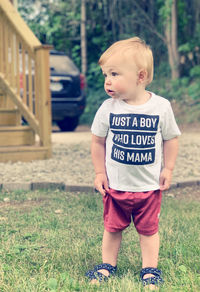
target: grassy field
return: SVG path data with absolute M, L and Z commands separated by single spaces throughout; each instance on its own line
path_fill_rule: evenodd
M 140 251 L 138 241 L 138 236 L 133 227 L 129 227 L 124 233 L 123 240 L 118 262 L 118 276 L 99 286 L 90 286 L 84 276 L 85 272 L 96 264 L 101 263 L 101 242 L 103 230 L 102 217 L 102 204 L 100 195 L 77 193 L 67 193 L 56 190 L 46 191 L 0 193 L 0 227 L 1 231 L 0 244 L 0 292 L 70 291 L 88 291 L 123 292 L 144 291 L 139 281 L 139 273 L 141 266 Z M 181 195 L 176 197 L 168 193 L 164 196 L 160 224 L 161 243 L 159 268 L 163 270 L 165 284 L 159 291 L 187 291 L 200 292 L 200 199 L 191 197 L 191 189 L 180 190 Z

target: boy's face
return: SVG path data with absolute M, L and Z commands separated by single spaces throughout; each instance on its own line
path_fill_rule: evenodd
M 105 90 L 107 94 L 113 98 L 116 98 L 121 99 L 128 102 L 131 99 L 137 94 L 138 84 L 138 70 L 135 63 L 134 62 L 129 60 L 128 57 L 124 57 L 117 55 L 119 54 L 115 54 L 112 56 L 101 66 L 102 72 L 105 78 L 104 87 Z

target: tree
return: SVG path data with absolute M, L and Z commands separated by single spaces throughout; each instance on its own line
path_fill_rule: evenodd
M 81 58 L 82 70 L 81 70 L 85 77 L 87 70 L 87 47 L 86 30 L 86 2 L 85 0 L 81 0 Z
M 175 79 L 182 76 L 188 75 L 191 67 L 199 64 L 200 40 L 200 0 L 188 0 L 144 0 L 140 1 L 134 0 L 89 0 L 91 1 L 83 0 L 18 0 L 19 7 L 19 11 L 28 23 L 42 43 L 47 43 L 52 45 L 57 49 L 65 52 L 72 57 L 77 65 L 92 78 L 92 74 L 96 74 L 97 70 L 97 61 L 102 52 L 112 43 L 117 40 L 130 37 L 137 35 L 145 39 L 148 44 L 151 44 L 155 56 L 156 70 L 159 70 L 159 66 L 164 67 L 167 75 L 169 66 L 171 70 L 171 78 Z
M 180 59 L 178 49 L 177 25 L 177 0 L 171 0 L 165 2 L 167 12 L 167 16 L 165 21 L 165 28 L 166 42 L 168 50 L 169 64 L 170 64 L 171 72 L 171 76 L 173 80 L 178 78 L 180 77 L 180 73 L 179 69 Z

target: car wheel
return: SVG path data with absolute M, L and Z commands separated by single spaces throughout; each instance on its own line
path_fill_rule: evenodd
M 79 117 L 66 117 L 64 120 L 60 121 L 57 122 L 57 124 L 61 131 L 74 131 L 75 129 L 78 125 L 79 121 Z

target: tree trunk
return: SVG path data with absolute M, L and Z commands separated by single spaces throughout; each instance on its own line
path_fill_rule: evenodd
M 171 12 L 167 19 L 166 25 L 166 29 L 165 31 L 167 43 L 168 53 L 169 62 L 171 70 L 171 77 L 173 80 L 178 78 L 180 77 L 179 66 L 179 56 L 177 40 L 178 39 L 177 34 L 177 0 L 174 0 L 172 1 Z
M 87 47 L 86 30 L 86 0 L 81 0 L 81 62 L 82 70 L 81 68 L 82 74 L 86 75 L 87 69 Z
M 116 0 L 112 0 L 110 4 L 111 4 L 110 9 L 111 15 L 109 16 L 111 16 L 112 32 L 113 41 L 115 42 L 117 40 L 116 27 L 116 12 L 115 14 L 116 10 Z

